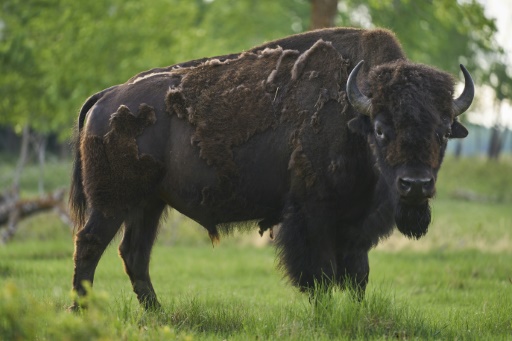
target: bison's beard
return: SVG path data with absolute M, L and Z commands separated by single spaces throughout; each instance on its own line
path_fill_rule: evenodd
M 409 205 L 402 203 L 398 204 L 395 210 L 395 220 L 398 230 L 403 234 L 409 238 L 419 239 L 427 233 L 428 227 L 431 221 L 431 211 L 428 202 L 423 203 L 425 204 L 417 205 Z

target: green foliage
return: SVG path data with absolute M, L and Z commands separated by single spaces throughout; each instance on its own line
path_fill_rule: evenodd
M 302 18 L 306 18 L 309 8 L 306 0 L 269 1 L 236 1 L 228 0 L 202 1 L 155 0 L 151 2 L 114 0 L 95 2 L 83 2 L 71 0 L 7 0 L 2 2 L 0 14 L 0 66 L 2 70 L 0 81 L 0 123 L 15 126 L 18 132 L 28 122 L 35 129 L 41 132 L 59 132 L 62 138 L 69 137 L 77 111 L 88 96 L 109 86 L 123 82 L 138 72 L 157 67 L 170 65 L 192 59 L 241 51 L 266 40 L 283 36 L 302 30 Z
M 13 124 L 19 133 L 30 115 L 37 110 L 37 103 L 28 99 L 42 92 L 43 88 L 41 81 L 42 72 L 37 59 L 37 34 L 28 23 L 37 20 L 37 12 L 31 7 L 22 10 L 23 6 L 22 1 L 14 1 L 2 4 L 2 14 L 0 14 L 0 59 L 2 74 L 0 81 L 0 123 Z

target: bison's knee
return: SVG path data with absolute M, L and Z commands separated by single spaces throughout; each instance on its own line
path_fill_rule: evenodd
M 75 262 L 82 261 L 86 261 L 98 258 L 103 252 L 106 246 L 104 242 L 97 236 L 93 234 L 89 234 L 82 230 L 77 235 L 75 239 L 75 249 L 74 258 Z

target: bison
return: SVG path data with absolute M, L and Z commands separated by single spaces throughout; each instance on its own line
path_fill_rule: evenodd
M 419 238 L 426 233 L 431 219 L 429 201 L 434 196 L 437 177 L 449 138 L 465 138 L 468 133 L 457 117 L 469 108 L 474 96 L 474 85 L 468 71 L 461 65 L 466 84 L 462 94 L 454 100 L 454 78 L 436 68 L 410 62 L 392 32 L 380 29 L 374 30 L 334 28 L 307 32 L 267 43 L 242 53 L 197 60 L 141 73 L 126 82 L 92 95 L 80 109 L 75 145 L 75 159 L 69 200 L 77 228 L 75 242 L 73 288 L 80 296 L 85 294 L 84 281 L 92 283 L 96 267 L 105 249 L 123 224 L 125 231 L 118 250 L 138 299 L 145 308 L 159 307 L 148 269 L 151 251 L 163 211 L 170 206 L 204 226 L 213 242 L 223 233 L 230 232 L 242 222 L 254 222 L 261 232 L 280 224 L 275 243 L 280 266 L 293 284 L 308 293 L 318 281 L 346 287 L 349 283 L 363 296 L 369 274 L 368 251 L 396 228 L 407 237 Z

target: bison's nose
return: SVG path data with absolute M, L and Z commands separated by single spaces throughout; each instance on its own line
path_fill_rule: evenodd
M 421 199 L 430 198 L 433 196 L 435 188 L 435 182 L 432 177 L 428 178 L 414 178 L 404 177 L 398 179 L 397 183 L 397 187 L 398 191 L 402 198 L 415 199 Z

